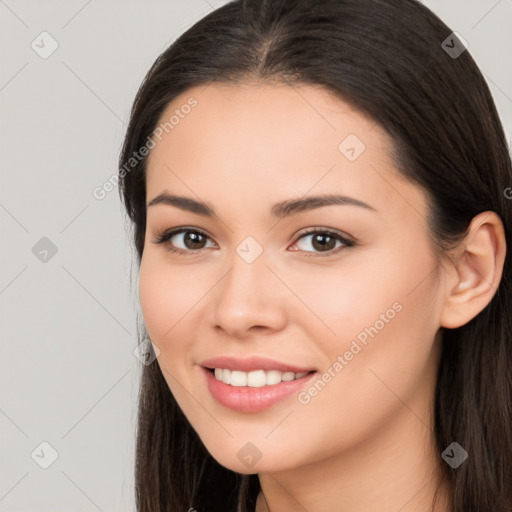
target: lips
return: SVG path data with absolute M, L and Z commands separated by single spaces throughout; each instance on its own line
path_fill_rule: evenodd
M 300 373 L 316 371 L 316 369 L 311 367 L 305 367 L 286 363 L 258 356 L 254 356 L 244 359 L 237 358 L 232 356 L 219 356 L 202 361 L 200 365 L 210 370 L 215 368 L 224 369 L 228 369 L 232 371 L 238 371 L 249 372 L 259 370 L 263 370 L 267 371 L 276 370 L 282 372 L 292 372 L 296 374 Z
M 202 367 L 201 372 L 204 376 L 206 386 L 212 396 L 217 402 L 225 407 L 237 412 L 244 413 L 257 413 L 267 409 L 292 396 L 297 394 L 314 379 L 317 372 L 310 373 L 300 378 L 287 382 L 281 382 L 277 384 L 258 387 L 250 387 L 244 386 L 238 387 L 234 387 L 218 380 L 208 368 Z

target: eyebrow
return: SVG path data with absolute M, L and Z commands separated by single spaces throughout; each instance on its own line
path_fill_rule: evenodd
M 274 204 L 271 209 L 271 216 L 279 218 L 284 218 L 300 212 L 311 210 L 325 206 L 338 205 L 349 205 L 356 206 L 376 212 L 377 210 L 363 201 L 344 195 L 332 194 L 312 196 L 305 198 L 287 200 Z M 154 198 L 147 204 L 147 208 L 159 204 L 174 206 L 183 210 L 207 217 L 219 218 L 210 204 L 190 198 L 170 194 L 163 192 Z

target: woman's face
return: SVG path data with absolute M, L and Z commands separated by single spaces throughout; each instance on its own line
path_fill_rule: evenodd
M 157 201 L 147 208 L 146 238 L 140 270 L 140 302 L 148 334 L 161 353 L 157 359 L 172 394 L 210 453 L 224 466 L 241 473 L 285 470 L 345 453 L 370 440 L 394 431 L 405 437 L 418 418 L 428 427 L 439 352 L 438 337 L 443 274 L 437 264 L 426 221 L 427 199 L 422 189 L 398 176 L 389 156 L 389 141 L 378 125 L 320 87 L 261 84 L 227 85 L 213 84 L 188 90 L 170 105 L 160 120 L 169 124 L 158 132 L 147 168 L 147 203 L 164 194 L 186 198 L 188 202 Z M 216 366 L 233 372 L 217 372 L 220 378 L 230 378 L 233 385 L 218 381 L 204 366 Z M 273 385 L 283 374 L 265 370 L 287 370 L 294 369 L 293 380 Z M 177 228 L 182 229 L 163 243 L 154 243 L 161 234 Z M 311 200 L 326 195 L 346 196 L 338 201 Z M 194 202 L 207 203 L 208 207 L 189 211 Z M 218 357 L 234 358 L 213 364 L 207 361 Z M 301 378 L 300 370 L 315 371 Z M 267 364 L 250 358 L 265 358 Z

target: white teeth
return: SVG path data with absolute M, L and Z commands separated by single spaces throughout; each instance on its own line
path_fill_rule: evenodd
M 295 376 L 296 375 L 292 372 L 286 372 L 282 374 L 282 380 L 285 381 L 290 381 L 294 380 Z
M 260 387 L 266 385 L 266 376 L 264 371 L 262 370 L 255 370 L 257 371 L 252 371 L 248 373 L 247 374 L 247 386 L 252 387 Z
M 276 370 L 265 371 L 263 370 L 258 370 L 247 372 L 225 369 L 215 368 L 214 373 L 216 379 L 235 387 L 262 387 L 266 385 L 274 385 L 282 382 L 286 382 L 301 378 L 308 374 L 309 372 L 294 373 L 292 372 L 283 372 Z
M 238 387 L 245 386 L 247 385 L 247 374 L 246 372 L 238 371 L 232 371 L 231 374 L 231 378 L 230 385 Z
M 266 373 L 266 385 L 272 385 L 280 383 L 281 381 L 282 372 L 275 370 L 271 370 L 264 373 Z

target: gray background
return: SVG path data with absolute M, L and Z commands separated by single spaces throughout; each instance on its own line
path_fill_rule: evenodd
M 1 151 L 0 220 L 1 224 L 0 279 L 1 334 L 0 403 L 1 452 L 0 511 L 133 511 L 133 461 L 136 401 L 141 362 L 136 358 L 137 274 L 129 275 L 133 254 L 117 188 L 98 201 L 91 192 L 117 172 L 117 159 L 133 98 L 146 71 L 161 51 L 197 20 L 226 1 L 199 0 L 163 1 L 79 0 L 57 1 L 0 0 L 1 65 L 0 69 Z M 512 47 L 512 0 L 429 0 L 425 3 L 469 43 L 469 50 L 488 80 L 510 140 L 512 129 L 512 67 L 508 64 Z M 51 49 L 50 40 L 38 36 L 46 30 L 60 45 L 52 55 L 43 59 L 31 46 L 33 40 L 41 52 Z M 52 449 L 41 442 L 49 443 L 59 456 L 52 462 Z M 51 251 L 47 237 L 58 251 Z

